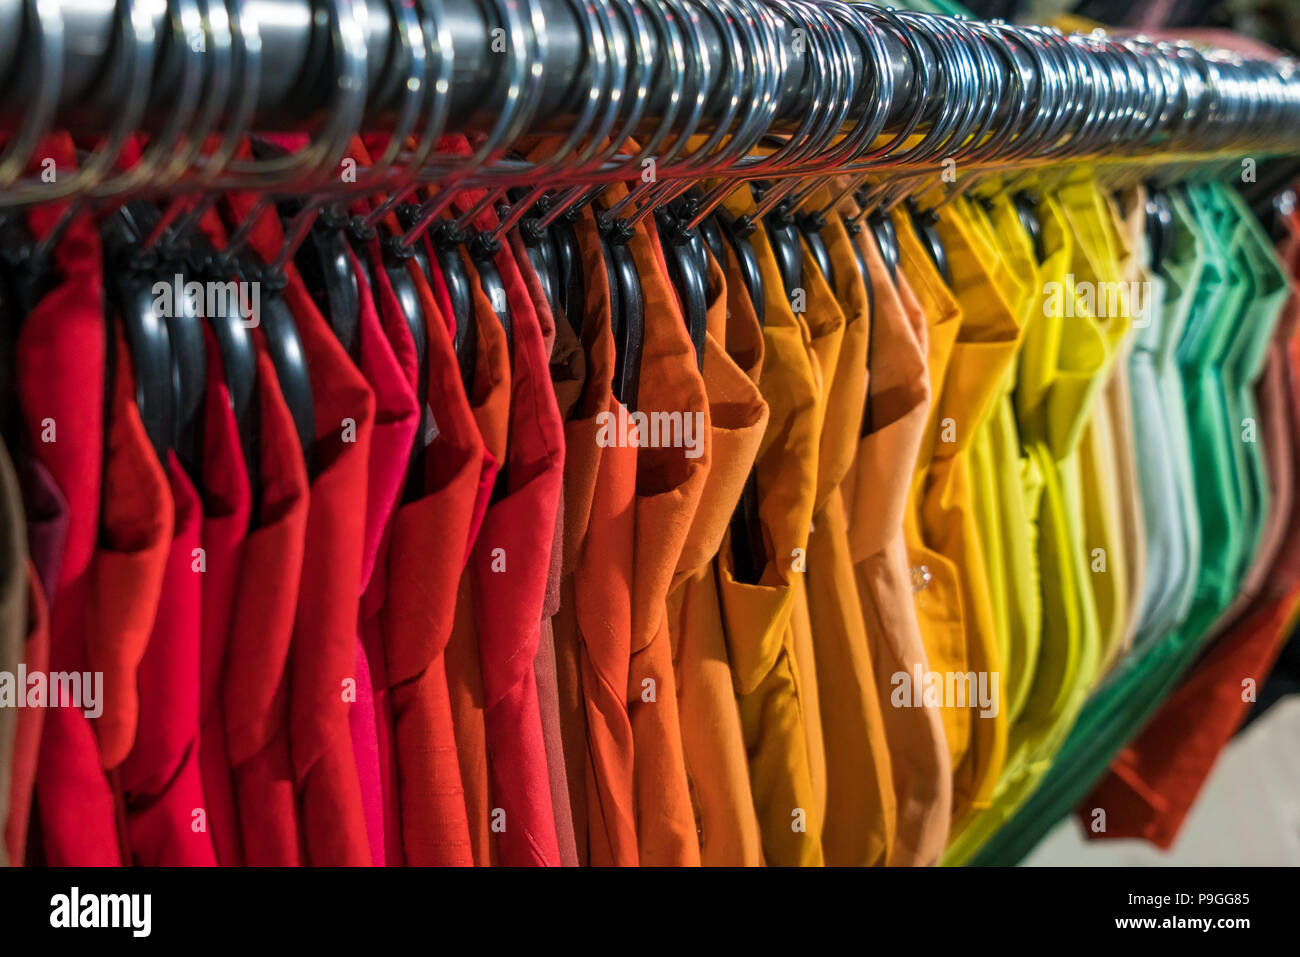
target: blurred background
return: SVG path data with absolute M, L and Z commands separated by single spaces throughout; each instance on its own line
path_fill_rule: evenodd
M 981 17 L 1043 22 L 1063 14 L 1073 14 L 1108 25 L 1150 29 L 1186 27 L 1204 27 L 1228 29 L 1292 51 L 1300 49 L 1300 0 L 968 0 L 963 5 Z

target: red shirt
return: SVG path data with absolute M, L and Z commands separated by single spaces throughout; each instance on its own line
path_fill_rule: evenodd
M 295 268 L 290 266 L 284 295 L 296 325 L 310 377 L 315 424 L 312 448 L 310 499 L 294 633 L 289 656 L 290 746 L 296 785 L 305 864 L 320 865 L 369 865 L 372 861 L 364 807 L 351 735 L 349 688 L 356 688 L 357 627 L 366 519 L 361 503 L 366 501 L 375 398 L 313 302 Z M 250 238 L 250 246 L 267 262 L 278 254 L 283 241 L 279 224 L 268 209 Z M 252 197 L 241 194 L 230 199 L 238 214 L 248 215 Z
M 134 744 L 119 773 L 125 800 L 127 831 L 132 863 L 149 866 L 216 866 L 217 860 L 207 823 L 204 797 L 198 755 L 203 578 L 194 565 L 201 538 L 202 510 L 198 495 L 173 453 L 169 457 L 167 472 L 176 516 L 158 596 L 156 617 L 138 668 L 139 717 Z M 137 454 L 141 463 L 153 451 L 145 444 Z
M 355 672 L 360 591 L 366 518 L 360 503 L 367 501 L 367 479 L 375 398 L 320 315 L 299 279 L 285 291 L 298 327 L 311 376 L 316 428 L 312 452 L 313 464 L 319 467 L 312 478 L 302 577 L 291 657 L 291 708 L 290 743 L 298 785 L 306 863 L 328 865 L 368 864 L 372 862 L 363 802 L 352 744 L 348 702 L 341 692 L 348 677 L 364 688 Z M 342 431 L 353 429 L 348 439 Z
M 398 361 L 391 341 L 414 348 L 381 263 L 375 270 L 377 289 L 369 290 L 359 262 L 354 262 L 361 294 L 358 364 L 375 394 L 376 416 L 372 439 L 362 577 L 362 592 L 358 662 L 364 661 L 370 678 L 368 717 L 363 714 L 364 697 L 359 683 L 358 707 L 353 710 L 353 735 L 366 803 L 374 863 L 398 866 L 402 861 L 395 767 L 392 751 L 392 721 L 382 637 L 378 615 L 383 598 L 386 576 L 377 570 L 383 566 L 392 516 L 404 487 L 418 423 L 418 409 L 408 368 Z M 362 764 L 363 748 L 373 748 L 373 763 Z M 382 324 L 376 307 L 381 305 L 388 321 Z
M 563 430 L 550 381 L 540 325 L 510 251 L 504 246 L 495 258 L 512 316 L 513 344 L 509 443 L 503 467 L 507 492 L 490 506 L 474 548 L 473 598 L 483 680 L 488 756 L 495 806 L 504 811 L 504 828 L 495 834 L 501 863 L 508 865 L 560 865 L 533 661 L 537 655 L 541 615 L 563 471 Z
M 387 677 L 390 684 L 404 855 L 410 865 L 473 865 L 474 856 L 445 659 L 453 623 L 451 615 L 471 539 L 474 510 L 487 462 L 495 476 L 495 463 L 487 455 L 459 375 L 450 331 L 418 266 L 409 269 L 422 303 L 426 321 L 428 377 L 426 400 L 431 419 L 427 432 L 416 441 L 427 441 L 425 495 L 400 507 L 395 514 L 387 560 L 387 591 L 382 618 Z
M 501 279 L 512 319 L 510 412 L 504 472 L 504 494 L 489 506 L 471 558 L 472 597 L 483 683 L 483 707 L 492 798 L 493 832 L 500 862 L 507 865 L 558 865 L 560 860 L 534 666 L 539 641 L 541 616 L 563 472 L 564 452 L 562 426 L 550 381 L 542 328 L 526 287 L 507 244 L 503 244 L 493 260 Z M 485 210 L 476 223 L 479 229 L 492 228 L 496 218 Z M 483 296 L 476 280 L 470 278 L 477 299 Z M 464 194 L 461 203 L 473 203 L 478 196 Z
M 90 665 L 104 674 L 104 711 L 95 724 L 105 768 L 118 769 L 135 744 L 139 717 L 139 668 L 153 631 L 176 521 L 168 476 L 147 435 L 134 400 L 134 375 L 120 328 L 115 353 L 114 385 L 109 412 L 100 537 L 92 565 Z
M 559 608 L 566 504 L 562 485 L 555 530 L 552 541 L 538 653 L 534 665 L 546 750 L 553 811 L 562 865 L 578 866 L 578 858 L 566 769 L 561 727 L 557 666 L 551 619 Z M 559 340 L 556 319 L 518 232 L 511 231 L 510 238 L 511 249 L 539 319 L 561 421 L 567 417 L 582 390 L 582 361 L 580 345 L 566 325 L 563 343 Z
M 200 761 L 211 824 L 221 864 L 234 854 L 240 862 L 251 865 L 284 866 L 300 864 L 298 821 L 287 732 L 287 660 L 298 593 L 308 500 L 306 468 L 294 427 L 259 330 L 254 330 L 257 387 L 252 414 L 256 421 L 258 476 L 256 513 L 240 545 L 223 652 L 219 636 L 210 644 L 205 618 L 204 681 L 219 669 L 213 712 L 206 712 L 201 731 Z M 235 420 L 219 410 L 225 389 L 222 385 L 209 395 L 205 458 L 210 484 L 216 482 L 214 455 L 232 465 L 242 459 L 242 445 L 238 457 L 217 451 L 229 443 Z M 224 249 L 227 233 L 215 208 L 199 224 L 216 247 Z M 224 481 L 231 515 L 239 510 L 240 484 L 252 491 L 247 482 L 227 473 Z M 222 786 L 221 757 L 214 751 L 218 742 L 224 750 L 230 790 Z M 236 827 L 234 843 L 225 841 L 221 822 Z
M 288 735 L 288 662 L 301 576 L 309 499 L 307 471 L 291 415 L 279 390 L 274 366 L 258 337 L 257 408 L 259 423 L 259 504 L 257 517 L 243 544 L 221 694 L 243 859 L 250 866 L 293 866 L 301 863 L 297 806 Z
M 98 531 L 104 436 L 105 334 L 100 244 L 90 215 L 78 215 L 54 249 L 54 264 L 61 279 L 24 320 L 18 339 L 16 365 L 23 418 L 32 449 L 67 499 L 69 516 L 64 559 L 51 602 L 50 669 L 58 671 L 86 671 L 90 566 Z M 51 707 L 44 719 L 37 781 L 37 798 L 46 862 L 52 865 L 117 865 L 121 863 L 114 796 L 102 767 L 94 729 L 80 709 Z M 34 238 L 46 238 L 66 208 L 66 202 L 35 206 L 26 216 Z M 65 172 L 77 168 L 71 139 L 62 135 L 48 139 L 34 155 L 53 158 Z M 53 428 L 58 440 L 48 441 Z
M 92 627 L 88 658 L 92 669 L 103 673 L 103 711 L 95 723 L 104 765 L 111 770 L 122 768 L 136 743 L 142 692 L 147 699 L 154 689 L 141 673 L 141 665 L 155 628 L 176 518 L 167 475 L 146 433 L 134 399 L 134 377 L 120 324 L 115 337 L 113 384 L 107 418 L 107 438 L 100 540 L 92 562 L 90 611 Z M 129 853 L 129 835 L 126 829 L 132 788 L 139 782 L 139 774 L 129 771 L 115 776 L 119 794 L 123 849 Z M 143 738 L 148 750 L 154 729 L 145 728 Z M 158 711 L 149 714 L 157 722 Z
M 221 692 L 232 617 L 238 598 L 241 547 L 248 530 L 252 502 L 249 476 L 227 386 L 218 346 L 210 330 L 207 336 L 207 384 L 203 428 L 202 491 L 203 509 L 201 536 L 205 567 L 202 577 L 202 652 L 200 668 L 200 695 L 199 764 L 203 785 L 208 828 L 220 865 L 240 865 L 243 861 Z

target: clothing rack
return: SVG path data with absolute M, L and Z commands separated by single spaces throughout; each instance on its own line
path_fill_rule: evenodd
M 569 132 L 582 123 L 610 134 L 647 136 L 667 117 L 678 131 L 699 104 L 691 128 L 698 133 L 724 127 L 751 144 L 770 134 L 803 137 L 805 148 L 778 173 L 824 171 L 832 137 L 850 130 L 935 132 L 926 150 L 896 151 L 867 164 L 937 163 L 943 157 L 1015 162 L 1115 154 L 1216 155 L 1250 148 L 1254 155 L 1300 151 L 1300 79 L 1291 60 L 1268 62 L 1176 43 L 1064 34 L 1054 30 L 888 11 L 866 4 L 757 0 L 603 0 L 583 8 L 573 0 L 118 0 L 71 0 L 55 5 L 32 0 L 0 0 L 0 129 L 16 131 L 27 121 L 90 135 L 107 133 L 128 114 L 139 118 L 136 129 L 155 130 L 176 119 L 187 64 L 208 92 L 224 65 L 234 64 L 234 84 L 205 134 L 242 126 L 243 132 L 318 129 L 331 123 L 361 130 L 416 129 L 411 79 L 444 111 L 441 126 L 450 131 L 495 131 L 498 156 L 526 133 Z M 734 163 L 704 164 L 712 176 L 731 171 Z M 251 112 L 240 117 L 238 94 L 250 96 Z M 614 98 L 611 85 L 622 71 L 624 95 Z M 602 91 L 607 102 L 592 110 L 593 93 Z M 841 152 L 831 169 L 853 167 Z

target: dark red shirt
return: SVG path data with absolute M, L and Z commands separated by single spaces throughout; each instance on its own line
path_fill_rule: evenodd
M 104 436 L 105 334 L 100 243 L 90 215 L 75 216 L 54 251 L 54 265 L 60 280 L 23 321 L 18 340 L 16 365 L 23 418 L 31 448 L 67 499 L 69 516 L 64 558 L 51 603 L 50 668 L 57 671 L 86 671 L 88 661 L 87 642 L 91 560 L 98 532 Z M 44 718 L 37 782 L 37 801 L 46 862 L 53 865 L 119 865 L 121 861 L 113 793 L 103 769 L 93 726 L 81 711 L 73 708 L 50 708 Z M 66 208 L 65 202 L 36 206 L 26 214 L 34 238 L 46 239 Z M 75 170 L 76 162 L 70 137 L 50 137 L 34 155 L 52 157 L 63 171 Z
M 23 650 L 23 661 L 29 674 L 48 671 L 50 648 L 48 596 L 57 586 L 68 520 L 66 501 L 45 468 L 29 455 L 19 454 L 17 464 L 27 522 L 29 566 L 28 630 Z M 46 708 L 25 708 L 19 713 L 15 734 L 8 815 L 4 825 L 4 838 L 12 867 L 23 864 L 27 857 L 30 819 L 35 786 L 41 736 Z

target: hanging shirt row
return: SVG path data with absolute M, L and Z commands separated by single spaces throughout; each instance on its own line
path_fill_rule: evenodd
M 1281 256 L 1234 189 L 1209 179 L 1154 188 L 1083 167 L 1018 176 L 1014 191 L 934 183 L 885 212 L 870 184 L 833 183 L 753 217 L 770 183 L 739 184 L 695 232 L 657 210 L 611 230 L 606 212 L 628 194 L 614 184 L 535 229 L 504 228 L 485 192 L 466 189 L 408 246 L 409 209 L 363 201 L 324 213 L 285 268 L 275 268 L 301 207 L 239 192 L 190 203 L 184 241 L 147 242 L 161 210 L 138 200 L 102 217 L 62 203 L 34 207 L 5 224 L 8 243 L 49 253 L 0 263 L 5 381 L 0 476 L 0 859 L 16 865 L 905 865 L 1014 863 L 1075 807 L 1089 836 L 1169 843 L 1300 613 L 1300 511 L 1293 503 L 1300 448 L 1300 343 L 1289 285 L 1300 263 L 1294 237 Z M 242 156 L 265 158 L 303 145 L 286 137 L 245 143 Z M 72 141 L 56 136 L 44 153 L 75 169 Z M 351 146 L 363 163 L 386 147 L 381 136 Z M 441 152 L 470 156 L 469 142 L 449 136 Z

